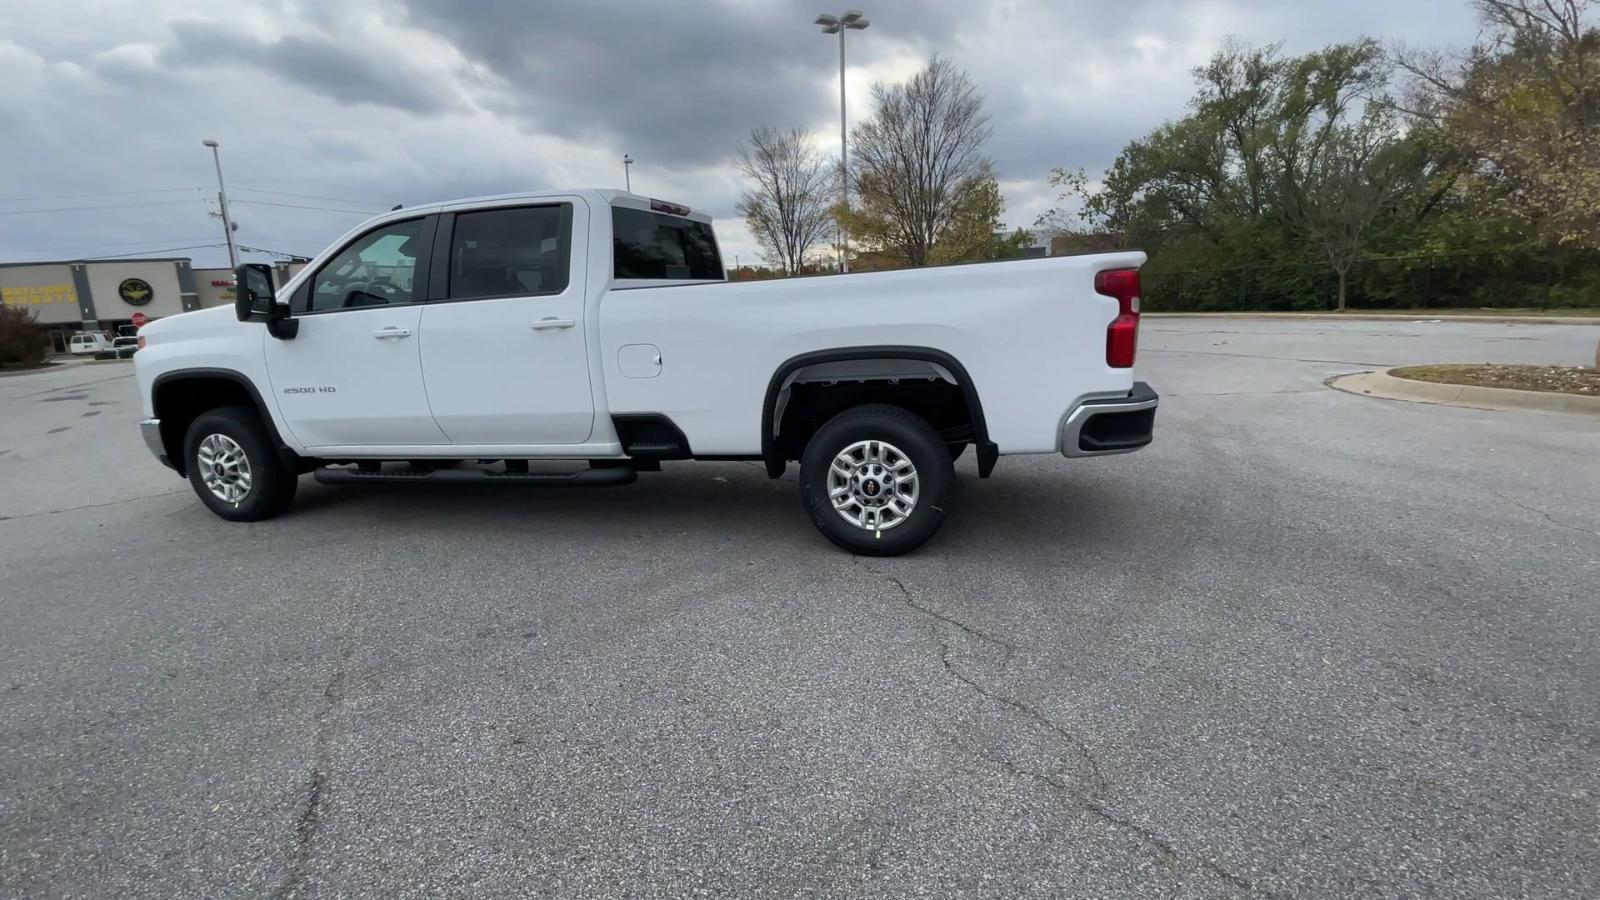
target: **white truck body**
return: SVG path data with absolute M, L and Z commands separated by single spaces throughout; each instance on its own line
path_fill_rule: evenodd
M 528 459 L 763 458 L 775 474 L 804 447 L 783 433 L 799 385 L 907 386 L 966 399 L 966 415 L 921 411 L 951 442 L 976 445 L 984 476 L 1002 454 L 1125 452 L 1138 446 L 1078 445 L 1075 430 L 1091 413 L 1154 409 L 1154 395 L 1136 397 L 1129 345 L 1127 365 L 1111 365 L 1107 328 L 1129 318 L 1129 300 L 1097 292 L 1097 273 L 1138 269 L 1146 257 L 1129 252 L 749 282 L 727 282 L 706 216 L 672 204 L 611 190 L 580 190 L 490 197 L 395 211 L 358 225 L 276 291 L 277 313 L 291 316 L 288 337 L 225 307 L 184 314 L 145 326 L 136 363 L 151 449 L 182 472 L 183 437 L 172 385 L 222 377 L 245 388 L 283 451 L 305 460 Z M 522 222 L 549 222 L 512 263 L 481 262 L 505 251 L 501 237 L 461 223 Z M 653 242 L 675 240 L 687 249 L 663 263 Z M 1136 335 L 1138 298 L 1133 297 L 1131 327 Z M 629 441 L 634 422 L 649 435 Z M 367 279 L 356 288 L 341 271 Z

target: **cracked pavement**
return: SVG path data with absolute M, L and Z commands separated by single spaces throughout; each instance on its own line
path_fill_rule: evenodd
M 1145 323 L 1138 371 L 1164 395 L 1154 446 L 1114 459 L 1005 458 L 987 483 L 962 459 L 952 518 L 924 552 L 893 560 L 848 557 L 808 525 L 792 484 L 745 464 L 673 464 L 627 488 L 598 490 L 336 489 L 304 481 L 295 508 L 281 520 L 240 527 L 215 519 L 143 449 L 130 369 L 113 363 L 0 379 L 0 891 L 6 896 L 231 897 L 625 896 L 1590 897 L 1600 894 L 1600 424 L 1582 418 L 1412 405 L 1328 391 L 1323 379 L 1372 365 L 1480 360 L 1583 363 L 1600 334 L 1588 326 L 1153 319 Z

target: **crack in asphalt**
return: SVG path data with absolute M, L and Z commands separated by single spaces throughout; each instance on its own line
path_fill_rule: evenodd
M 894 585 L 901 593 L 904 604 L 931 619 L 930 626 L 939 649 L 941 666 L 949 675 L 985 699 L 1024 716 L 1063 740 L 1088 769 L 1093 789 L 1085 793 L 1058 775 L 1027 769 L 1004 755 L 997 761 L 1008 773 L 1028 777 L 1065 795 L 1074 807 L 1095 817 L 1113 827 L 1132 834 L 1166 859 L 1181 862 L 1186 858 L 1176 844 L 1155 831 L 1112 810 L 1099 796 L 1107 791 L 1109 784 L 1091 748 L 1083 739 L 1033 705 L 990 689 L 960 669 L 952 658 L 952 645 L 940 635 L 939 624 L 945 624 L 977 640 L 1005 649 L 1003 667 L 1009 663 L 1018 645 L 943 613 L 920 604 L 900 578 L 875 568 L 855 555 L 851 560 L 868 572 Z M 1275 896 L 1273 892 L 1203 856 L 1193 856 L 1193 861 L 1200 869 L 1247 893 Z
M 1217 397 L 1240 396 L 1259 396 L 1283 394 L 1300 394 L 1321 393 L 1324 388 L 1314 389 L 1292 389 L 1268 391 L 1236 391 L 1181 393 L 1166 393 L 1161 396 L 1168 398 L 1187 397 Z
M 342 660 L 340 665 L 332 674 L 322 693 L 323 701 L 316 715 L 312 746 L 311 772 L 306 785 L 304 802 L 294 824 L 294 837 L 288 874 L 272 895 L 275 900 L 283 900 L 297 895 L 305 880 L 315 841 L 324 819 L 329 778 L 328 762 L 332 712 L 343 700 L 346 671 Z
M 1002 648 L 1006 651 L 1005 663 L 1008 663 L 1015 652 L 1019 649 L 1016 644 L 993 635 L 959 620 L 919 603 L 901 579 L 893 575 L 875 568 L 858 556 L 852 555 L 853 562 L 870 573 L 891 583 L 899 590 L 906 605 L 928 617 L 956 628 L 969 635 Z
M 1499 492 L 1492 492 L 1494 496 L 1506 502 L 1530 512 L 1537 514 L 1556 526 L 1587 535 L 1600 535 L 1600 531 L 1596 531 L 1559 520 L 1546 511 L 1519 501 Z
M 1251 354 L 1210 351 L 1177 350 L 1140 347 L 1140 351 L 1147 353 L 1161 353 L 1181 355 L 1198 355 L 1294 362 L 1376 367 L 1387 368 L 1394 364 L 1384 363 L 1323 359 L 1267 356 Z
M 77 390 L 125 378 L 133 377 L 133 372 L 124 372 L 106 378 L 29 393 L 9 396 L 5 399 L 29 399 L 59 392 Z
M 6 516 L 0 515 L 0 521 L 19 520 L 91 509 L 103 508 L 122 505 L 129 503 L 183 493 L 187 493 L 187 489 L 178 489 L 147 495 L 142 495 L 115 501 L 91 504 L 52 510 L 46 510 L 12 516 Z

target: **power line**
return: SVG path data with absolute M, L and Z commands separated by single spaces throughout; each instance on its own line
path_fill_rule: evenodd
M 247 188 L 241 187 L 234 190 L 246 192 L 270 194 L 307 199 L 323 200 L 335 202 L 377 206 L 382 205 L 375 201 L 305 194 L 264 189 Z
M 144 203 L 103 205 L 72 207 L 62 207 L 42 209 L 12 210 L 0 211 L 0 216 L 25 215 L 115 209 L 127 209 L 190 204 L 204 201 L 197 199 L 146 202 Z
M 83 261 L 91 261 L 97 259 L 113 259 L 144 255 L 154 253 L 163 253 L 187 250 L 211 248 L 225 246 L 221 241 L 211 243 L 162 248 L 155 248 L 116 254 L 107 254 L 90 257 L 79 257 Z
M 243 199 L 231 201 L 235 204 L 245 204 L 284 208 L 327 211 L 369 215 L 384 211 L 377 209 L 342 209 L 319 206 L 280 203 L 268 201 Z
M 196 241 L 204 239 L 175 238 L 171 239 L 149 239 L 142 241 L 110 243 L 96 243 L 58 246 L 39 248 L 6 248 L 6 252 L 19 253 L 41 253 L 80 250 L 87 247 L 92 248 L 96 247 L 117 248 L 141 245 L 147 243 L 151 240 L 173 240 Z
M 197 187 L 187 187 L 183 188 L 155 189 L 113 192 L 102 192 L 24 197 L 0 198 L 0 202 L 24 202 L 121 196 L 197 191 L 204 190 Z
M 276 250 L 268 248 L 240 245 L 238 249 L 242 252 L 264 253 L 270 255 L 294 258 L 306 258 L 307 254 Z

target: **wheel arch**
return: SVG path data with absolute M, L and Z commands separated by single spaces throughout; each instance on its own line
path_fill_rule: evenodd
M 980 477 L 988 477 L 998 457 L 998 448 L 989 438 L 978 388 L 967 370 L 958 359 L 948 352 L 928 347 L 888 345 L 873 345 L 813 350 L 791 357 L 777 368 L 769 381 L 763 404 L 761 424 L 761 455 L 770 478 L 779 478 L 785 470 L 787 461 L 778 444 L 780 407 L 787 399 L 795 375 L 807 367 L 831 363 L 896 360 L 907 360 L 930 364 L 944 369 L 954 380 L 970 417 Z
M 274 445 L 288 464 L 297 458 L 284 441 L 257 386 L 244 374 L 236 370 L 211 367 L 198 367 L 168 371 L 156 377 L 151 388 L 152 412 L 161 423 L 160 432 L 168 458 L 180 475 L 187 475 L 183 446 L 184 437 L 190 423 L 205 410 L 242 404 L 254 408 Z

